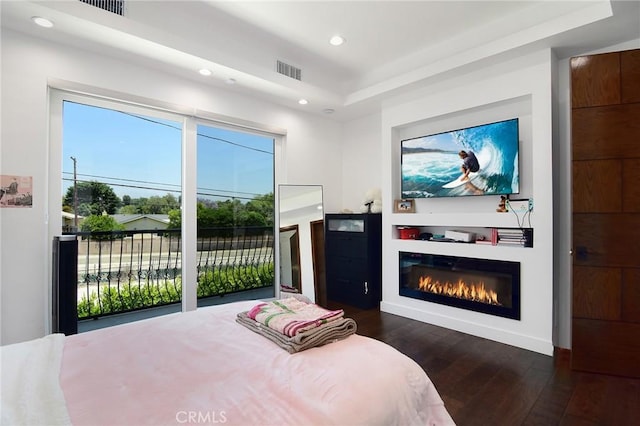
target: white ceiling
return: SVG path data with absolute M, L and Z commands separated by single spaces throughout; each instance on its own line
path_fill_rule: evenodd
M 491 58 L 507 57 L 543 47 L 553 47 L 560 59 L 640 37 L 640 1 L 585 1 L 283 1 L 170 1 L 128 0 L 124 18 L 74 0 L 38 1 L 0 1 L 3 26 L 19 31 L 164 69 L 168 72 L 261 97 L 282 104 L 320 114 L 326 109 L 333 109 L 335 119 L 348 119 L 378 107 L 381 101 L 410 89 L 414 84 L 427 81 Z M 277 59 L 302 69 L 302 82 L 283 76 L 274 71 Z M 34 25 L 29 19 L 36 15 L 47 17 L 55 22 L 54 28 L 46 30 Z M 341 46 L 332 46 L 327 42 L 333 34 L 341 34 L 347 41 Z M 213 76 L 205 78 L 196 73 L 202 67 L 211 68 Z M 298 98 L 308 98 L 309 105 L 297 105 Z M 230 77 L 237 81 L 232 87 L 225 83 Z

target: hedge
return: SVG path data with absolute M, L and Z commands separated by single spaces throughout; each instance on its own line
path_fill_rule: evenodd
M 117 313 L 163 305 L 181 301 L 181 276 L 177 276 L 174 280 L 165 280 L 156 284 L 147 278 L 141 285 L 129 283 L 120 284 L 118 292 L 118 286 L 111 285 L 100 288 L 100 293 L 91 293 L 89 297 L 83 295 L 77 305 L 78 320 L 100 315 Z M 274 285 L 274 263 L 270 264 L 241 266 L 225 265 L 201 272 L 198 277 L 197 297 L 202 298 L 270 286 Z

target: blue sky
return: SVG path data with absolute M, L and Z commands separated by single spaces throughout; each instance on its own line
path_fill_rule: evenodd
M 70 157 L 76 157 L 78 180 L 96 180 L 110 185 L 118 196 L 129 195 L 134 198 L 166 195 L 170 193 L 179 196 L 181 176 L 181 123 L 150 117 L 135 116 L 116 111 L 73 103 L 65 101 L 63 117 L 63 196 L 73 183 L 73 161 Z M 200 125 L 198 129 L 198 187 L 199 197 L 222 199 L 229 196 L 235 196 L 244 200 L 273 191 L 273 139 L 254 135 Z
M 407 140 L 403 141 L 402 147 L 413 148 L 419 148 L 439 149 L 445 151 L 456 151 L 460 149 L 453 137 L 451 131 L 439 134 Z

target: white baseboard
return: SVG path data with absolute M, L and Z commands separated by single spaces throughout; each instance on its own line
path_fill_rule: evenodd
M 390 302 L 382 301 L 380 305 L 380 311 L 393 314 L 416 320 L 449 329 L 506 344 L 528 350 L 553 357 L 554 347 L 552 342 L 533 337 L 520 334 L 507 330 L 493 328 L 465 321 L 455 318 L 432 313 L 422 310 Z

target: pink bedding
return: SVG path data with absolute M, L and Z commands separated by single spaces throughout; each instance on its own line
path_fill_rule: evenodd
M 234 322 L 237 314 L 256 305 L 256 300 L 199 309 L 193 312 L 176 314 L 66 337 L 62 358 L 60 380 L 72 425 L 215 424 L 238 425 L 411 425 L 453 425 L 435 388 L 424 372 L 415 362 L 384 343 L 355 334 L 344 340 L 291 355 L 270 341 Z

